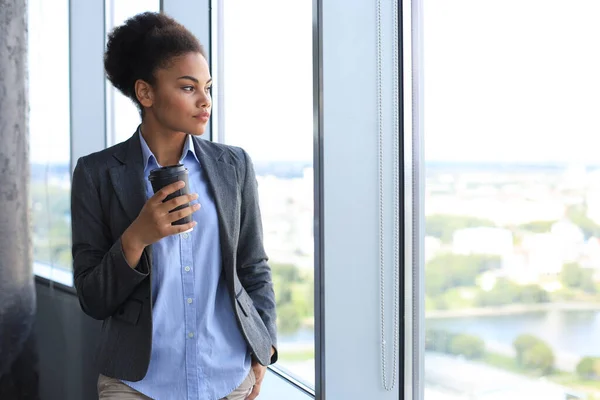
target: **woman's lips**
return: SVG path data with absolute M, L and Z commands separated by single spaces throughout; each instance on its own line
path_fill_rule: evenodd
M 202 113 L 195 116 L 193 117 L 203 122 L 207 122 L 208 121 L 210 117 L 210 113 Z

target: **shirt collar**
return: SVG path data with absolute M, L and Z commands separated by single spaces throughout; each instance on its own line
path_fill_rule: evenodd
M 154 166 L 158 166 L 158 162 L 157 162 L 155 157 L 141 133 L 141 124 L 138 128 L 138 134 L 140 139 L 141 145 L 142 154 L 144 165 L 144 171 L 148 170 L 148 166 L 151 162 Z M 179 161 L 181 164 L 183 161 L 190 152 L 193 157 L 199 164 L 199 161 L 195 151 L 195 147 L 193 141 L 192 136 L 188 134 L 185 141 L 184 146 L 181 157 Z

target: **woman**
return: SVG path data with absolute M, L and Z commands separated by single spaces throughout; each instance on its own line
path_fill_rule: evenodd
M 267 365 L 276 361 L 275 303 L 270 270 L 264 250 L 255 176 L 251 161 L 243 149 L 201 140 L 211 111 L 211 79 L 204 51 L 196 38 L 180 24 L 163 14 L 145 12 L 130 19 L 110 33 L 104 58 L 107 76 L 114 86 L 136 103 L 142 116 L 141 126 L 129 140 L 78 160 L 72 183 L 72 226 L 75 287 L 83 310 L 92 317 L 103 321 L 98 357 L 100 372 L 98 390 L 100 399 L 255 399 L 258 395 Z M 189 193 L 164 202 L 165 198 L 183 187 L 183 182 L 172 183 L 155 193 L 147 177 L 153 169 L 183 163 L 189 172 Z M 191 214 L 192 222 L 182 225 L 171 225 L 175 221 Z M 192 205 L 173 212 L 169 211 L 188 203 Z

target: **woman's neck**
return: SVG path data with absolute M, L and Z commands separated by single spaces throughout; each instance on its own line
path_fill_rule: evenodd
M 141 125 L 141 134 L 156 158 L 159 165 L 164 166 L 174 165 L 179 163 L 187 135 L 183 132 L 177 132 L 166 129 L 153 118 L 145 116 Z

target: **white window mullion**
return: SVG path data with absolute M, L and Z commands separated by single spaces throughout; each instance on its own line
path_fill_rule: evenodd
M 106 144 L 105 93 L 105 83 L 103 61 L 105 28 L 104 13 L 104 1 L 92 2 L 70 1 L 69 6 L 70 36 L 70 69 L 71 117 L 71 169 L 75 167 L 78 158 L 104 148 Z

